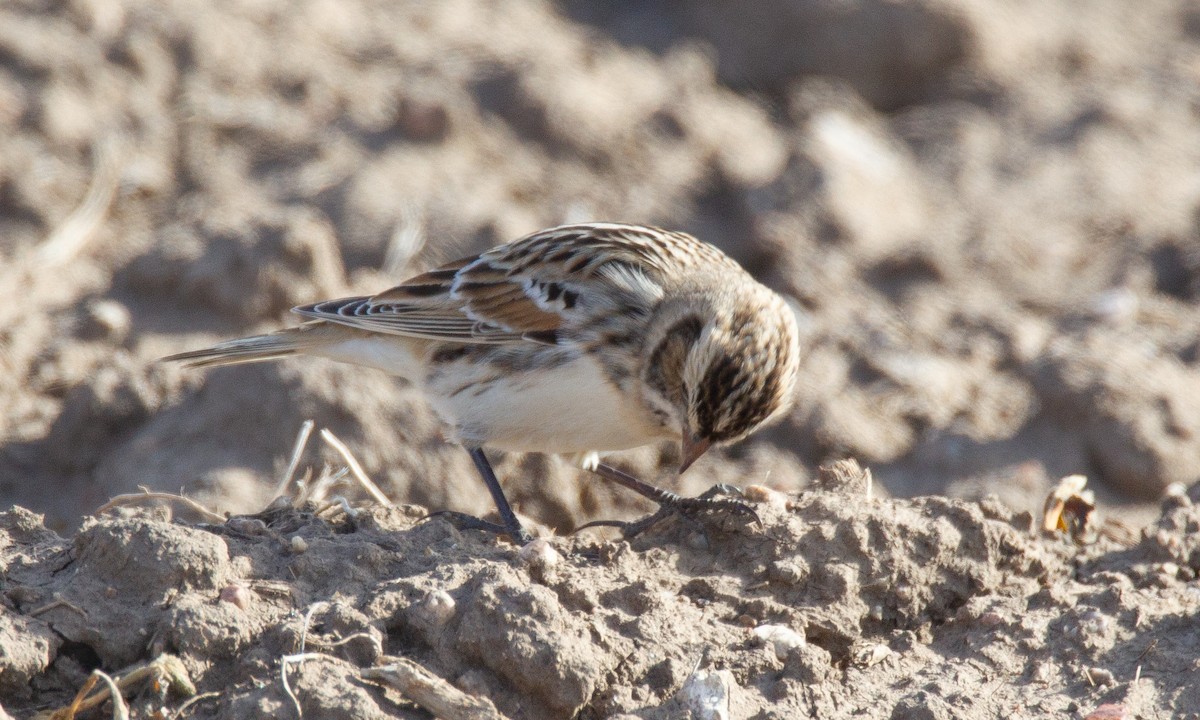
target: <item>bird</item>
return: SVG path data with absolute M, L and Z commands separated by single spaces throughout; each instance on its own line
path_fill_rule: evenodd
M 552 227 L 421 273 L 380 294 L 328 300 L 294 308 L 303 324 L 163 358 L 199 368 L 308 355 L 382 370 L 415 383 L 447 428 L 448 437 L 466 447 L 496 506 L 500 524 L 446 511 L 441 513 L 524 544 L 532 539 L 514 513 L 483 449 L 558 455 L 657 502 L 661 510 L 641 523 L 607 523 L 638 532 L 667 512 L 699 512 L 714 508 L 754 512 L 742 503 L 717 496 L 731 489 L 722 486 L 696 498 L 685 498 L 645 482 L 601 461 L 609 453 L 666 441 L 679 443 L 681 475 L 712 447 L 736 442 L 784 414 L 791 406 L 801 361 L 796 314 L 781 296 L 758 281 L 721 250 L 686 233 L 636 224 L 593 222 Z

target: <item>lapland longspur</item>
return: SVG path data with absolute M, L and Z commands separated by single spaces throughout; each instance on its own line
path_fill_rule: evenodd
M 555 227 L 424 273 L 378 295 L 331 300 L 294 309 L 307 323 L 271 334 L 240 339 L 166 358 L 201 366 L 227 365 L 307 354 L 383 370 L 415 382 L 456 439 L 469 450 L 496 504 L 504 525 L 480 524 L 524 543 L 529 537 L 511 509 L 482 448 L 567 455 L 586 468 L 668 506 L 698 507 L 699 499 L 680 498 L 599 462 L 600 454 L 672 439 L 681 443 L 681 474 L 712 446 L 739 440 L 788 408 L 799 371 L 798 331 L 793 313 L 786 303 L 718 249 L 684 233 L 628 224 L 592 223 Z

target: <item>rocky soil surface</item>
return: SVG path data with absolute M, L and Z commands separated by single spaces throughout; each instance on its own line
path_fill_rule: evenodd
M 399 663 L 449 682 L 442 695 L 486 698 L 468 712 L 438 717 L 581 718 L 857 717 L 880 718 L 1194 717 L 1200 710 L 1196 687 L 1200 509 L 1187 494 L 1174 495 L 1140 539 L 1106 537 L 1082 549 L 1063 537 L 1031 534 L 1032 517 L 996 501 L 974 502 L 935 497 L 901 500 L 870 498 L 868 476 L 849 463 L 827 469 L 821 489 L 790 495 L 751 485 L 762 525 L 697 526 L 669 521 L 629 542 L 584 537 L 540 539 L 521 549 L 474 531 L 461 533 L 441 519 L 413 523 L 420 509 L 375 507 L 323 520 L 307 509 L 279 508 L 268 514 L 213 524 L 172 522 L 144 511 L 90 519 L 70 541 L 46 529 L 40 516 L 18 508 L 0 515 L 0 554 L 9 606 L 0 618 L 4 695 L 9 710 L 22 718 L 48 706 L 67 707 L 91 668 L 174 667 L 123 689 L 136 716 L 238 718 L 314 717 L 425 718 L 433 704 L 410 685 L 381 682 Z

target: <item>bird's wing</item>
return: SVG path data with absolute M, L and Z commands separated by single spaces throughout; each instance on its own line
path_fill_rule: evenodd
M 647 227 L 608 223 L 563 226 L 535 233 L 522 239 L 426 272 L 378 295 L 328 301 L 295 309 L 302 315 L 374 331 L 439 340 L 475 343 L 502 343 L 528 341 L 555 343 L 599 314 L 646 312 L 662 295 L 662 278 L 694 262 L 718 260 L 733 263 L 717 250 L 687 235 Z

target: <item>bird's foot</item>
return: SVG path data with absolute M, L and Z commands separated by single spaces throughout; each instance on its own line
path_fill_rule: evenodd
M 697 497 L 683 497 L 668 491 L 663 491 L 658 511 L 641 519 L 628 522 L 600 520 L 587 523 L 579 527 L 575 532 L 592 527 L 614 527 L 620 529 L 625 539 L 632 539 L 667 518 L 674 516 L 698 526 L 707 535 L 707 529 L 713 522 L 733 518 L 744 520 L 761 526 L 761 520 L 753 507 L 743 499 L 743 493 L 738 487 L 719 483 Z
M 480 530 L 497 535 L 509 537 L 512 541 L 521 546 L 528 544 L 533 538 L 525 529 L 518 524 L 513 529 L 501 524 L 492 522 L 461 512 L 449 510 L 443 510 L 430 513 L 424 517 L 422 521 L 434 518 L 443 518 L 456 528 L 462 530 Z

